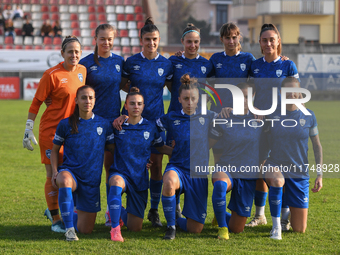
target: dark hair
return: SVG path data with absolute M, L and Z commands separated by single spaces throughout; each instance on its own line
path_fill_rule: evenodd
M 181 84 L 181 86 L 179 88 L 179 95 L 180 97 L 181 93 L 183 90 L 198 89 L 198 82 L 196 78 L 191 78 L 189 74 L 187 73 L 183 75 L 180 80 Z
M 116 32 L 117 32 L 114 26 L 113 26 L 109 24 L 102 24 L 98 26 L 95 31 L 95 37 L 99 37 L 98 36 L 100 30 L 110 30 L 114 32 L 114 37 L 116 36 Z M 94 60 L 97 65 L 101 66 L 98 59 L 98 47 L 97 43 L 96 43 L 94 51 Z
M 156 31 L 159 32 L 159 29 L 155 26 L 153 21 L 151 17 L 148 17 L 145 22 L 145 25 L 141 28 L 140 37 L 141 35 L 141 39 L 143 35 L 147 33 L 151 33 Z
M 126 98 L 125 102 L 127 102 L 129 96 L 139 95 L 143 97 L 143 101 L 144 100 L 144 96 L 140 93 L 140 89 L 136 87 L 131 87 L 129 92 L 126 96 Z
M 66 36 L 62 43 L 61 47 L 63 52 L 64 52 L 67 44 L 71 42 L 78 42 L 81 48 L 81 44 L 77 37 L 73 35 L 68 35 L 70 36 Z
M 253 95 L 255 92 L 255 88 L 254 84 L 247 82 L 242 82 L 236 85 L 239 89 L 243 90 L 241 89 L 247 89 L 249 87 L 253 89 Z
M 272 24 L 263 24 L 261 28 L 260 37 L 259 39 L 261 39 L 262 33 L 266 32 L 267 31 L 274 31 L 277 35 L 279 40 L 280 39 L 281 39 L 280 34 L 276 26 Z M 277 48 L 277 54 L 280 55 L 281 55 L 282 51 L 282 43 L 280 40 L 280 42 Z M 263 51 L 261 47 L 261 52 L 263 55 Z
M 71 134 L 77 134 L 78 132 L 79 114 L 79 107 L 77 103 L 73 112 L 73 113 L 69 118 L 69 123 L 71 127 Z M 84 85 L 78 88 L 76 93 L 76 97 L 78 97 L 79 93 L 84 90 L 90 88 L 94 91 L 94 90 L 91 86 L 87 85 Z
M 236 32 L 237 36 L 240 36 L 240 40 L 242 37 L 239 27 L 235 24 L 236 23 L 230 22 L 228 23 L 223 24 L 221 28 L 220 29 L 220 38 L 227 37 L 228 35 L 229 37 L 232 32 Z M 237 49 L 240 51 L 242 48 L 240 43 L 239 41 Z
M 190 31 L 192 32 L 193 31 L 197 31 L 200 36 L 200 29 L 196 27 L 193 23 L 188 23 L 186 28 L 184 29 L 182 33 L 182 37 L 180 38 L 184 39 L 185 35 Z
M 299 84 L 300 87 L 300 83 L 298 79 L 294 77 L 290 76 L 288 77 L 286 77 L 282 82 L 281 87 L 286 87 L 284 86 L 288 83 L 295 83 Z

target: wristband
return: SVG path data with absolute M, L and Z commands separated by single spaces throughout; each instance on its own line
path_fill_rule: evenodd
M 29 119 L 28 119 L 26 123 L 26 129 L 31 130 L 33 130 L 34 122 L 33 120 Z

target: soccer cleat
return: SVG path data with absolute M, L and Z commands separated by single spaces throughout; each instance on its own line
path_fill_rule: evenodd
M 168 226 L 164 237 L 162 238 L 166 240 L 171 240 L 175 239 L 176 233 L 176 229 L 170 226 Z
M 229 238 L 229 231 L 227 227 L 220 227 L 218 231 L 218 239 L 224 240 L 228 240 Z
M 262 225 L 266 225 L 267 223 L 267 221 L 265 215 L 257 216 L 255 214 L 254 218 L 248 223 L 244 225 L 247 227 L 253 227 Z
M 57 223 L 52 224 L 51 229 L 53 232 L 60 233 L 66 233 L 66 230 L 64 225 L 62 221 L 61 220 L 59 221 L 55 222 Z
M 289 220 L 287 220 L 281 219 L 281 228 L 283 232 L 289 231 L 289 230 L 291 226 L 291 224 Z
M 218 227 L 218 224 L 215 214 L 214 217 L 211 224 L 213 225 L 211 226 Z
M 183 217 L 182 216 L 180 207 L 179 209 L 176 209 L 176 219 Z
M 121 229 L 119 224 L 117 227 L 113 228 L 112 227 L 110 232 L 111 236 L 111 240 L 113 241 L 124 242 L 124 240 L 121 234 Z
M 282 240 L 282 236 L 281 235 L 282 231 L 281 230 L 281 226 L 278 226 L 274 228 L 275 227 L 273 227 L 270 233 L 270 238 L 277 240 Z
M 75 229 L 74 228 L 70 228 L 66 231 L 65 235 L 66 237 L 66 241 L 78 241 L 79 239 L 76 234 L 75 231 Z
M 148 215 L 148 219 L 152 224 L 153 227 L 161 227 L 163 226 L 159 218 L 159 214 L 157 209 L 150 209 Z
M 50 222 L 53 223 L 53 219 L 51 214 L 49 210 L 50 209 L 46 209 L 44 213 L 44 216 L 46 216 L 48 220 L 52 221 Z
M 105 226 L 109 226 L 107 227 L 111 226 L 111 220 L 110 216 L 109 211 L 106 211 L 105 215 L 106 223 L 105 221 Z

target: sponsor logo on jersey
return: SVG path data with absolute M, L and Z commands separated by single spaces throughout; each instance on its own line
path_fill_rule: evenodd
M 121 135 L 125 134 L 125 130 L 123 129 L 119 131 L 120 136 Z
M 50 159 L 51 154 L 51 150 L 49 149 L 48 148 L 45 152 L 46 157 L 49 159 Z
M 180 125 L 180 120 L 175 120 L 174 123 L 174 125 Z
M 204 75 L 206 72 L 206 67 L 205 66 L 201 66 L 201 70 Z
M 309 201 L 308 197 L 304 197 L 303 201 L 304 199 L 304 203 L 308 203 L 308 199 Z
M 81 83 L 82 81 L 83 83 L 83 75 L 80 73 L 78 73 L 78 77 Z
M 245 207 L 245 211 L 248 212 L 250 211 L 250 207 Z
M 159 76 L 162 76 L 164 72 L 164 69 L 160 68 L 158 68 L 158 72 Z
M 62 78 L 61 81 L 62 84 L 64 84 L 68 82 L 67 78 Z
M 120 209 L 120 205 L 119 204 L 115 204 L 113 205 L 108 206 L 111 207 L 109 208 L 115 210 Z
M 255 74 L 259 73 L 260 70 L 259 69 L 255 69 L 254 71 L 254 75 Z
M 300 119 L 299 122 L 301 126 L 304 126 L 306 122 L 306 120 L 304 119 Z
M 242 71 L 245 71 L 246 67 L 246 64 L 242 63 L 241 65 L 240 63 L 240 67 Z
M 150 134 L 147 130 L 146 132 L 145 130 L 144 135 L 145 140 L 147 140 L 149 138 Z
M 120 67 L 117 63 L 115 66 L 115 67 L 118 73 L 119 71 L 120 73 Z
M 224 206 L 226 203 L 226 201 L 219 201 L 221 202 L 217 202 L 217 206 Z
M 96 202 L 95 205 L 95 207 L 99 207 L 99 202 Z
M 134 67 L 133 65 L 134 70 L 136 71 L 140 70 L 140 66 L 139 65 L 135 65 Z
M 97 66 L 91 66 L 90 69 L 92 71 L 97 71 Z
M 178 69 L 181 69 L 182 67 L 182 65 L 180 64 L 178 64 L 174 66 Z
M 281 202 L 281 200 L 270 200 L 270 202 L 274 205 L 279 205 Z
M 205 119 L 202 117 L 200 117 L 199 120 L 200 124 L 203 125 L 205 124 Z
M 98 135 L 101 135 L 103 131 L 103 128 L 99 127 L 97 127 L 97 131 Z
M 207 215 L 206 213 L 203 213 L 202 216 L 203 219 L 205 219 Z
M 220 69 L 221 67 L 222 69 L 222 63 L 218 63 L 216 66 L 216 68 Z
M 276 70 L 276 74 L 278 78 L 279 77 L 282 75 L 282 70 L 278 69 L 280 70 Z

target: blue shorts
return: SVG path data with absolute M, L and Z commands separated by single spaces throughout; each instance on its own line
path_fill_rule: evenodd
M 91 213 L 95 213 L 99 211 L 101 211 L 100 196 L 100 187 L 91 186 L 83 183 L 77 179 L 73 173 L 68 169 L 62 169 L 58 172 L 66 171 L 70 173 L 75 181 L 77 186 L 75 192 L 74 190 L 73 194 L 75 197 L 75 202 L 77 210 L 79 210 Z
M 164 171 L 164 174 L 169 171 L 172 170 L 176 172 L 178 176 L 180 183 L 180 187 L 179 194 L 185 193 L 184 200 L 184 205 L 182 213 L 185 217 L 189 218 L 198 222 L 204 224 L 207 214 L 207 208 L 208 186 L 208 178 L 191 178 L 189 173 L 184 173 L 178 168 L 171 166 Z
M 287 205 L 291 207 L 302 208 L 308 208 L 309 204 L 309 179 L 299 179 L 293 178 L 295 179 L 286 178 L 285 181 L 284 190 L 285 190 L 283 194 Z
M 151 153 L 154 154 L 161 154 L 156 148 L 155 146 L 151 146 Z M 164 132 L 160 132 L 160 136 L 161 136 L 163 141 L 165 141 L 165 132 L 163 131 Z
M 237 178 L 233 179 L 233 187 L 232 189 L 230 201 L 228 205 L 228 209 L 229 209 L 236 212 L 239 216 L 246 217 L 250 217 L 251 215 L 251 211 L 255 194 L 256 183 L 256 179 L 235 179 Z
M 126 211 L 131 214 L 138 217 L 143 219 L 144 217 L 144 213 L 147 205 L 148 197 L 148 190 L 140 191 L 136 191 L 136 188 L 122 175 L 118 173 L 112 172 L 114 173 L 110 173 L 109 180 L 113 176 L 117 175 L 123 178 L 123 179 L 125 183 L 125 190 L 122 191 L 127 194 L 126 205 Z

